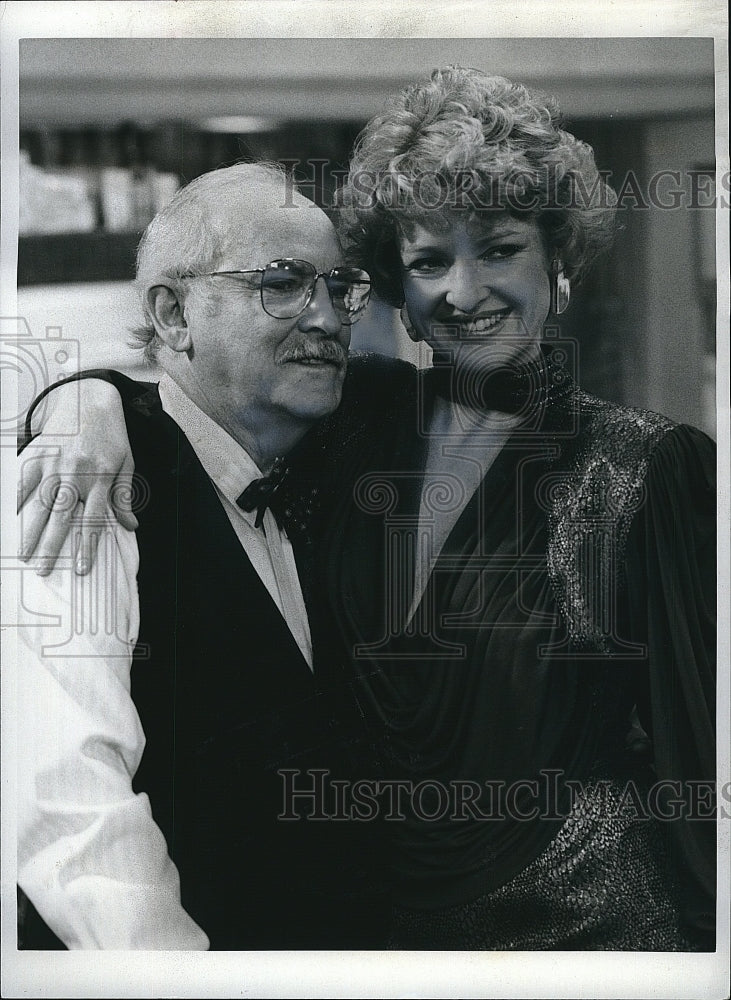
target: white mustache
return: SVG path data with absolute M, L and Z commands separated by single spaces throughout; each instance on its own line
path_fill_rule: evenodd
M 347 359 L 347 354 L 340 344 L 326 341 L 318 345 L 307 346 L 303 345 L 293 348 L 282 357 L 282 362 L 299 361 L 321 361 L 333 363 L 339 366 L 345 366 Z

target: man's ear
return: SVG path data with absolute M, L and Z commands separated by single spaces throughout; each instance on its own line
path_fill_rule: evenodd
M 192 337 L 184 315 L 183 303 L 180 293 L 173 287 L 163 284 L 156 284 L 149 288 L 145 295 L 145 301 L 148 313 L 155 327 L 157 334 L 170 349 L 176 352 L 187 352 L 193 347 Z

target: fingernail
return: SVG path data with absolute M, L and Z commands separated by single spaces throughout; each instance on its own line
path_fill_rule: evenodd
M 76 571 L 77 575 L 84 575 L 89 572 L 91 567 L 91 563 L 89 559 L 83 558 L 77 561 L 76 566 Z

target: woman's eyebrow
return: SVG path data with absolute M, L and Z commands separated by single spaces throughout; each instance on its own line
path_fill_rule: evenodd
M 514 222 L 510 220 L 505 220 L 507 221 L 494 223 L 489 230 L 484 230 L 476 226 L 472 233 L 472 238 L 480 242 L 488 242 L 494 239 L 506 236 L 516 237 L 520 237 L 525 235 L 521 228 Z
M 418 239 L 412 243 L 402 245 L 401 252 L 403 255 L 410 254 L 421 254 L 426 253 L 443 254 L 447 252 L 447 248 L 437 243 L 433 243 L 426 241 L 422 243 Z

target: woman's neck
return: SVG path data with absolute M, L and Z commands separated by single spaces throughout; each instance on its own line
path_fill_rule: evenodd
M 496 413 L 503 420 L 509 416 L 527 419 L 548 402 L 565 391 L 570 381 L 560 363 L 554 362 L 551 349 L 543 347 L 535 354 L 513 362 L 508 366 L 490 371 L 473 370 L 465 371 L 456 370 L 435 352 L 434 365 L 429 375 L 436 398 L 444 398 L 456 404 L 458 410 L 470 415 L 479 423 L 486 419 L 488 423 L 497 421 Z

